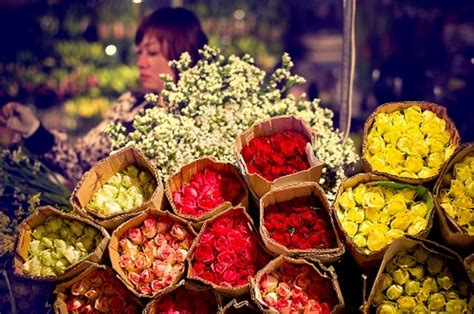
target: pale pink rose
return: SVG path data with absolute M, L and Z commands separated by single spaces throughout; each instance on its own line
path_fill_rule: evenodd
M 161 290 L 165 287 L 164 286 L 160 280 L 153 280 L 151 284 L 151 288 L 153 292 L 156 292 Z
M 131 228 L 127 231 L 127 235 L 128 237 L 134 244 L 139 245 L 143 243 L 144 238 L 142 232 L 140 228 Z
M 135 259 L 136 257 L 139 253 L 139 247 L 130 240 L 129 239 L 124 237 L 119 242 L 120 251 L 123 253 L 128 254 L 128 257 L 129 255 L 131 259 Z
M 164 235 L 160 233 L 159 233 L 155 236 L 154 240 L 156 245 L 159 247 L 166 245 L 167 245 L 167 241 Z
M 95 300 L 97 298 L 102 295 L 102 291 L 98 288 L 91 288 L 83 294 L 87 297 L 86 298 L 91 300 Z
M 170 232 L 172 236 L 181 241 L 185 239 L 188 232 L 187 231 L 183 226 L 177 223 L 174 223 L 172 227 Z
M 181 241 L 173 237 L 172 238 L 172 239 L 168 241 L 168 246 L 169 246 L 175 250 L 179 249 L 181 245 Z
M 186 260 L 188 253 L 188 251 L 183 249 L 178 249 L 176 252 L 176 261 L 179 262 L 184 262 Z
M 279 283 L 277 288 L 276 291 L 279 296 L 286 299 L 287 298 L 290 296 L 291 291 L 291 287 L 287 284 L 283 282 Z
M 260 282 L 260 288 L 264 291 L 275 291 L 278 285 L 278 279 L 269 274 L 264 274 L 261 279 Z
M 172 247 L 168 246 L 163 246 L 159 248 L 158 249 L 157 254 L 159 259 L 160 259 L 168 263 L 173 264 L 176 259 L 176 252 Z
M 149 283 L 153 281 L 155 277 L 150 269 L 146 269 L 142 271 L 140 275 L 140 280 L 143 282 Z
M 167 232 L 169 228 L 172 223 L 172 220 L 167 217 L 163 216 L 158 219 L 156 224 L 157 232 L 163 234 Z
M 186 237 L 180 244 L 180 248 L 187 250 L 189 250 L 195 238 L 190 232 Z
M 143 253 L 138 256 L 137 257 L 135 261 L 135 267 L 139 270 L 141 271 L 151 266 L 151 262 Z
M 323 310 L 320 304 L 321 303 L 319 303 L 313 299 L 309 299 L 304 311 L 304 314 L 320 314 L 322 311 Z
M 147 240 L 143 245 L 142 250 L 145 255 L 149 260 L 153 260 L 154 258 L 157 254 L 158 247 L 153 240 Z
M 161 278 L 163 276 L 167 266 L 168 265 L 164 262 L 159 260 L 154 260 L 152 264 L 152 270 L 155 274 L 157 276 Z
M 294 297 L 292 299 L 292 305 L 293 309 L 300 310 L 304 310 L 307 306 L 308 302 L 308 298 L 304 295 L 300 295 L 302 296 Z
M 278 300 L 278 296 L 277 296 L 276 292 L 270 292 L 265 295 L 264 294 L 263 300 L 267 305 L 271 307 L 275 307 Z
M 151 287 L 149 283 L 140 283 L 138 287 L 138 291 L 142 294 L 149 295 L 153 295 Z
M 184 263 L 180 262 L 182 263 L 177 263 L 172 266 L 173 270 L 171 271 L 175 274 L 181 274 L 184 270 Z
M 294 283 L 296 287 L 297 287 L 303 290 L 307 288 L 311 281 L 305 274 L 301 274 L 297 276 Z
M 119 264 L 120 266 L 128 271 L 136 271 L 135 263 L 134 262 L 130 257 L 128 254 L 121 254 L 119 260 Z
M 153 238 L 156 234 L 157 232 L 156 221 L 154 217 L 152 216 L 148 216 L 144 221 L 142 227 L 142 231 L 144 236 L 149 239 Z
M 71 290 L 71 294 L 76 296 L 81 295 L 86 291 L 89 287 L 86 281 L 85 280 L 81 280 L 72 285 Z
M 135 285 L 138 285 L 140 281 L 140 277 L 139 274 L 138 274 L 134 272 L 129 272 L 128 274 L 128 278 L 131 283 Z

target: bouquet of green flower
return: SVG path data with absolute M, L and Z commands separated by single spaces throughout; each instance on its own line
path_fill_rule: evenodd
M 170 76 L 163 76 L 165 84 L 161 97 L 167 105 L 166 109 L 158 107 L 144 110 L 133 121 L 134 130 L 128 134 L 123 124 L 118 123 L 109 125 L 105 130 L 112 140 L 113 150 L 133 145 L 139 148 L 157 167 L 165 180 L 183 165 L 203 156 L 212 156 L 223 162 L 235 162 L 234 145 L 237 136 L 256 122 L 280 115 L 294 115 L 303 120 L 317 131 L 317 146 L 315 150 L 317 156 L 325 165 L 320 183 L 332 199 L 337 185 L 344 176 L 344 168 L 357 160 L 352 140 L 344 141 L 339 131 L 333 128 L 333 111 L 319 107 L 319 100 L 308 101 L 304 98 L 285 94 L 289 88 L 304 82 L 302 77 L 290 74 L 293 64 L 288 54 L 283 55 L 281 68 L 277 69 L 269 76 L 254 64 L 254 60 L 248 54 L 241 58 L 233 55 L 227 58 L 222 55 L 219 49 L 206 46 L 200 51 L 201 59 L 194 67 L 190 67 L 191 61 L 189 54 L 184 53 L 179 60 L 170 63 L 178 72 L 179 80 L 176 84 Z M 157 101 L 157 96 L 148 95 L 148 101 Z

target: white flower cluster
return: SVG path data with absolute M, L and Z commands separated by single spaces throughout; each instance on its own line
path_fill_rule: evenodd
M 189 55 L 185 53 L 180 59 L 171 63 L 179 72 L 179 80 L 176 84 L 168 77 L 164 77 L 166 82 L 162 95 L 164 102 L 168 105 L 167 109 L 159 108 L 147 109 L 134 119 L 134 131 L 128 134 L 120 124 L 110 125 L 106 131 L 112 139 L 114 149 L 132 145 L 136 146 L 144 152 L 158 167 L 161 176 L 165 179 L 182 166 L 202 156 L 209 155 L 226 162 L 235 162 L 234 147 L 237 136 L 254 123 L 274 116 L 292 114 L 306 121 L 317 132 L 317 145 L 315 149 L 317 156 L 325 165 L 321 182 L 329 197 L 333 198 L 337 184 L 344 176 L 343 168 L 357 160 L 352 141 L 348 140 L 343 144 L 340 132 L 334 129 L 332 121 L 333 111 L 319 107 L 319 100 L 310 101 L 290 95 L 284 96 L 285 90 L 303 82 L 303 78 L 291 74 L 292 62 L 287 54 L 283 55 L 282 67 L 278 69 L 267 79 L 264 71 L 255 66 L 251 57 L 247 55 L 241 58 L 234 56 L 226 58 L 217 49 L 206 46 L 201 52 L 201 60 L 191 69 Z

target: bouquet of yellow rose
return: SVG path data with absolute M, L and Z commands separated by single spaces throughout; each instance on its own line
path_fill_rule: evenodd
M 334 204 L 337 223 L 344 232 L 346 240 L 349 244 L 349 251 L 353 254 L 356 261 L 363 267 L 370 267 L 374 261 L 380 260 L 387 246 L 394 240 L 407 234 L 411 235 L 426 236 L 431 228 L 433 217 L 433 203 L 431 195 L 427 189 L 422 186 L 418 186 L 387 181 L 387 178 L 366 174 L 358 174 L 342 183 Z
M 460 141 L 458 133 L 453 123 L 447 116 L 445 108 L 430 103 L 420 102 L 401 102 L 385 104 L 379 107 L 366 122 L 364 133 L 363 156 L 364 167 L 367 172 L 373 172 L 384 175 L 396 180 L 411 183 L 418 183 L 432 181 L 438 174 L 443 164 L 453 153 Z
M 469 247 L 474 245 L 474 214 L 473 210 L 474 206 L 474 144 L 466 144 L 461 146 L 448 162 L 442 170 L 434 189 L 437 211 L 439 215 L 439 223 L 441 232 L 446 242 L 452 245 L 460 247 Z

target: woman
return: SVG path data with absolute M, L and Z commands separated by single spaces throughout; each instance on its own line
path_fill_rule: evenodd
M 49 131 L 44 128 L 29 108 L 17 103 L 9 103 L 2 108 L 0 117 L 3 123 L 12 130 L 20 133 L 25 138 L 24 142 L 29 151 L 39 156 L 41 160 L 54 170 L 60 173 L 73 184 L 77 183 L 83 173 L 99 160 L 107 156 L 110 151 L 111 144 L 108 138 L 102 131 L 106 125 L 115 122 L 120 122 L 125 125 L 131 125 L 136 114 L 147 106 L 143 99 L 135 93 L 128 92 L 120 97 L 116 102 L 106 118 L 100 124 L 74 143 L 68 142 L 64 134 L 54 131 Z M 183 52 L 188 52 L 191 56 L 192 62 L 196 63 L 199 57 L 198 50 L 207 43 L 207 38 L 202 29 L 199 21 L 193 12 L 183 8 L 165 8 L 157 10 L 144 18 L 137 29 L 135 40 L 138 54 L 136 64 L 139 71 L 141 84 L 144 92 L 160 93 L 163 88 L 164 82 L 159 78 L 160 74 L 170 74 L 176 81 L 177 75 L 168 65 L 168 61 L 178 59 Z

